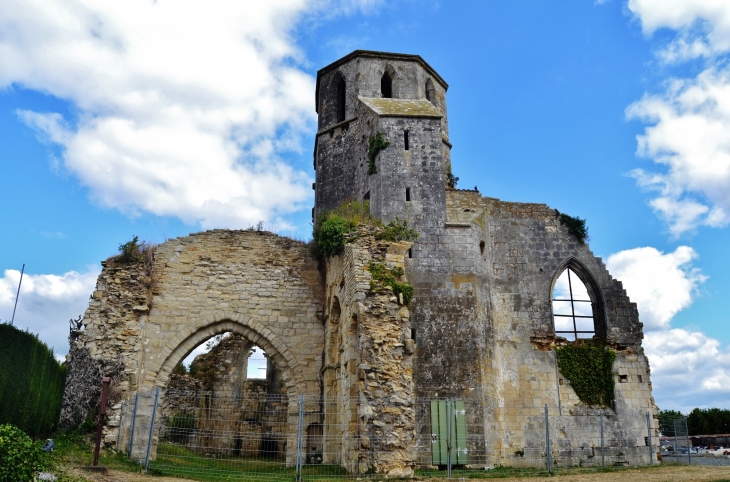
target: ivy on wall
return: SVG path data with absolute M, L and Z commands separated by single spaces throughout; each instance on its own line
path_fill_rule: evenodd
M 383 132 L 379 132 L 375 135 L 370 137 L 369 139 L 367 155 L 368 159 L 368 175 L 377 174 L 377 169 L 375 163 L 375 159 L 380 151 L 386 148 L 390 145 L 390 142 L 385 140 Z
M 588 230 L 586 226 L 586 220 L 578 217 L 574 217 L 560 212 L 556 209 L 556 217 L 558 217 L 561 224 L 567 228 L 569 232 L 577 238 L 581 244 L 584 244 L 588 237 Z
M 611 350 L 604 342 L 597 340 L 578 340 L 573 344 L 555 348 L 559 372 L 568 379 L 573 389 L 583 403 L 590 405 L 609 407 L 614 397 L 614 381 L 612 370 L 616 355 L 615 351 Z
M 380 288 L 387 286 L 391 288 L 398 300 L 398 303 L 408 305 L 412 299 L 414 292 L 413 286 L 406 282 L 400 282 L 397 280 L 404 275 L 404 270 L 400 267 L 396 267 L 389 269 L 382 263 L 375 263 L 371 261 L 368 266 L 368 269 L 372 275 L 372 279 L 370 283 L 370 291 L 376 291 Z

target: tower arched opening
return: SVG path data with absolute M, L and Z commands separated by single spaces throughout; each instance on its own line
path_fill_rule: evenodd
M 386 98 L 393 98 L 393 80 L 391 74 L 386 70 L 381 78 L 381 97 Z

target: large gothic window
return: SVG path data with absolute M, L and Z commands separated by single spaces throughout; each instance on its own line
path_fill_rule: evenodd
M 563 337 L 570 341 L 578 339 L 593 338 L 596 334 L 592 301 L 585 285 L 572 268 L 566 268 L 556 281 L 552 296 L 553 317 L 556 336 Z

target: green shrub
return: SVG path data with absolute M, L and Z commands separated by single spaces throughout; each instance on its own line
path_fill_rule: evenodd
M 413 241 L 420 235 L 413 228 L 409 228 L 407 220 L 400 220 L 396 215 L 396 219 L 387 224 L 382 230 L 375 235 L 376 239 L 391 241 Z
M 0 423 L 13 424 L 31 436 L 36 437 L 51 433 L 57 428 L 61 407 L 67 372 L 66 367 L 59 364 L 50 348 L 40 341 L 35 334 L 20 330 L 9 324 L 0 324 L 0 338 L 3 344 L 0 354 Z
M 376 291 L 380 288 L 387 286 L 391 288 L 398 300 L 398 303 L 407 305 L 411 302 L 414 292 L 413 286 L 406 282 L 399 282 L 398 279 L 404 275 L 403 269 L 399 267 L 389 269 L 382 263 L 369 262 L 368 269 L 372 276 L 370 287 L 370 291 Z
M 588 230 L 586 226 L 586 220 L 580 218 L 567 215 L 556 210 L 556 215 L 559 219 L 560 223 L 568 229 L 569 233 L 573 234 L 578 239 L 581 244 L 584 244 L 588 237 Z
M 381 221 L 371 216 L 369 212 L 369 201 L 349 201 L 333 210 L 322 213 L 319 217 L 313 233 L 314 242 L 321 253 L 328 257 L 336 256 L 341 253 L 345 245 L 346 235 L 357 230 L 358 226 L 367 225 L 377 228 L 374 234 L 376 239 L 390 241 L 414 241 L 419 235 L 414 229 L 409 227 L 407 220 L 401 220 L 397 217 L 384 227 Z M 349 243 L 357 238 L 350 236 Z
M 342 252 L 345 242 L 344 235 L 353 229 L 346 220 L 336 215 L 332 215 L 322 222 L 319 228 L 316 241 L 322 250 L 323 254 L 328 257 L 336 256 Z
M 616 355 L 604 342 L 596 340 L 577 340 L 575 343 L 555 349 L 559 370 L 570 382 L 573 389 L 582 402 L 590 405 L 609 407 L 614 397 L 614 382 L 612 368 Z
M 356 230 L 359 225 L 381 226 L 381 222 L 370 215 L 369 210 L 369 201 L 358 202 L 354 200 L 342 204 L 333 210 L 322 213 L 319 217 L 313 233 L 314 242 L 321 252 L 327 257 L 331 257 L 341 253 L 345 243 L 345 235 Z
M 445 170 L 446 180 L 446 186 L 452 189 L 455 189 L 460 178 L 453 175 L 451 162 L 447 162 Z
M 132 239 L 126 243 L 120 244 L 118 249 L 120 254 L 116 258 L 117 261 L 123 264 L 131 264 L 142 260 L 142 245 L 138 241 L 138 236 L 134 235 Z
M 375 163 L 375 159 L 380 151 L 386 148 L 390 145 L 390 142 L 385 140 L 384 137 L 383 132 L 378 132 L 375 136 L 371 136 L 369 139 L 367 155 L 368 159 L 368 175 L 377 174 L 377 169 Z
M 12 424 L 0 425 L 0 482 L 24 482 L 33 480 L 35 472 L 49 468 L 49 458 L 40 448 L 39 444 L 34 444 L 30 437 Z

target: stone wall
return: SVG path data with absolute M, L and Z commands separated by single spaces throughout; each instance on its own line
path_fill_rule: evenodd
M 289 395 L 303 394 L 318 395 L 320 391 L 319 375 L 324 337 L 320 311 L 322 292 L 316 260 L 309 256 L 307 244 L 265 232 L 214 230 L 168 241 L 156 248 L 153 265 L 138 264 L 122 265 L 105 264 L 84 318 L 84 326 L 72 343 L 74 347 L 88 351 L 94 360 L 121 360 L 121 374 L 119 378 L 120 400 L 129 400 L 134 393 L 168 385 L 173 368 L 194 348 L 216 334 L 232 331 L 265 350 L 276 366 L 282 388 Z M 105 442 L 116 443 L 120 404 L 116 404 L 110 414 L 112 423 L 107 426 Z
M 325 361 L 323 372 L 324 395 L 326 400 L 336 398 L 340 400 L 324 418 L 325 462 L 339 461 L 352 473 L 364 473 L 370 470 L 390 476 L 411 476 L 415 465 L 415 401 L 412 371 L 414 343 L 411 337 L 409 308 L 400 304 L 390 288 L 371 290 L 372 276 L 368 270 L 369 262 L 384 263 L 387 268 L 402 267 L 411 243 L 376 242 L 367 228 L 363 228 L 354 241 L 346 245 L 343 254 L 327 260 L 326 291 L 327 295 Z
M 201 455 L 219 455 L 239 457 L 284 457 L 287 450 L 287 416 L 288 400 L 285 394 L 277 392 L 278 384 L 270 384 L 268 379 L 248 379 L 246 375 L 247 363 L 252 343 L 239 335 L 231 335 L 223 338 L 210 352 L 197 356 L 190 368 L 193 375 L 172 375 L 161 408 L 162 438 L 168 442 L 182 444 Z M 184 418 L 194 423 L 194 429 L 188 431 L 177 429 L 175 420 Z

